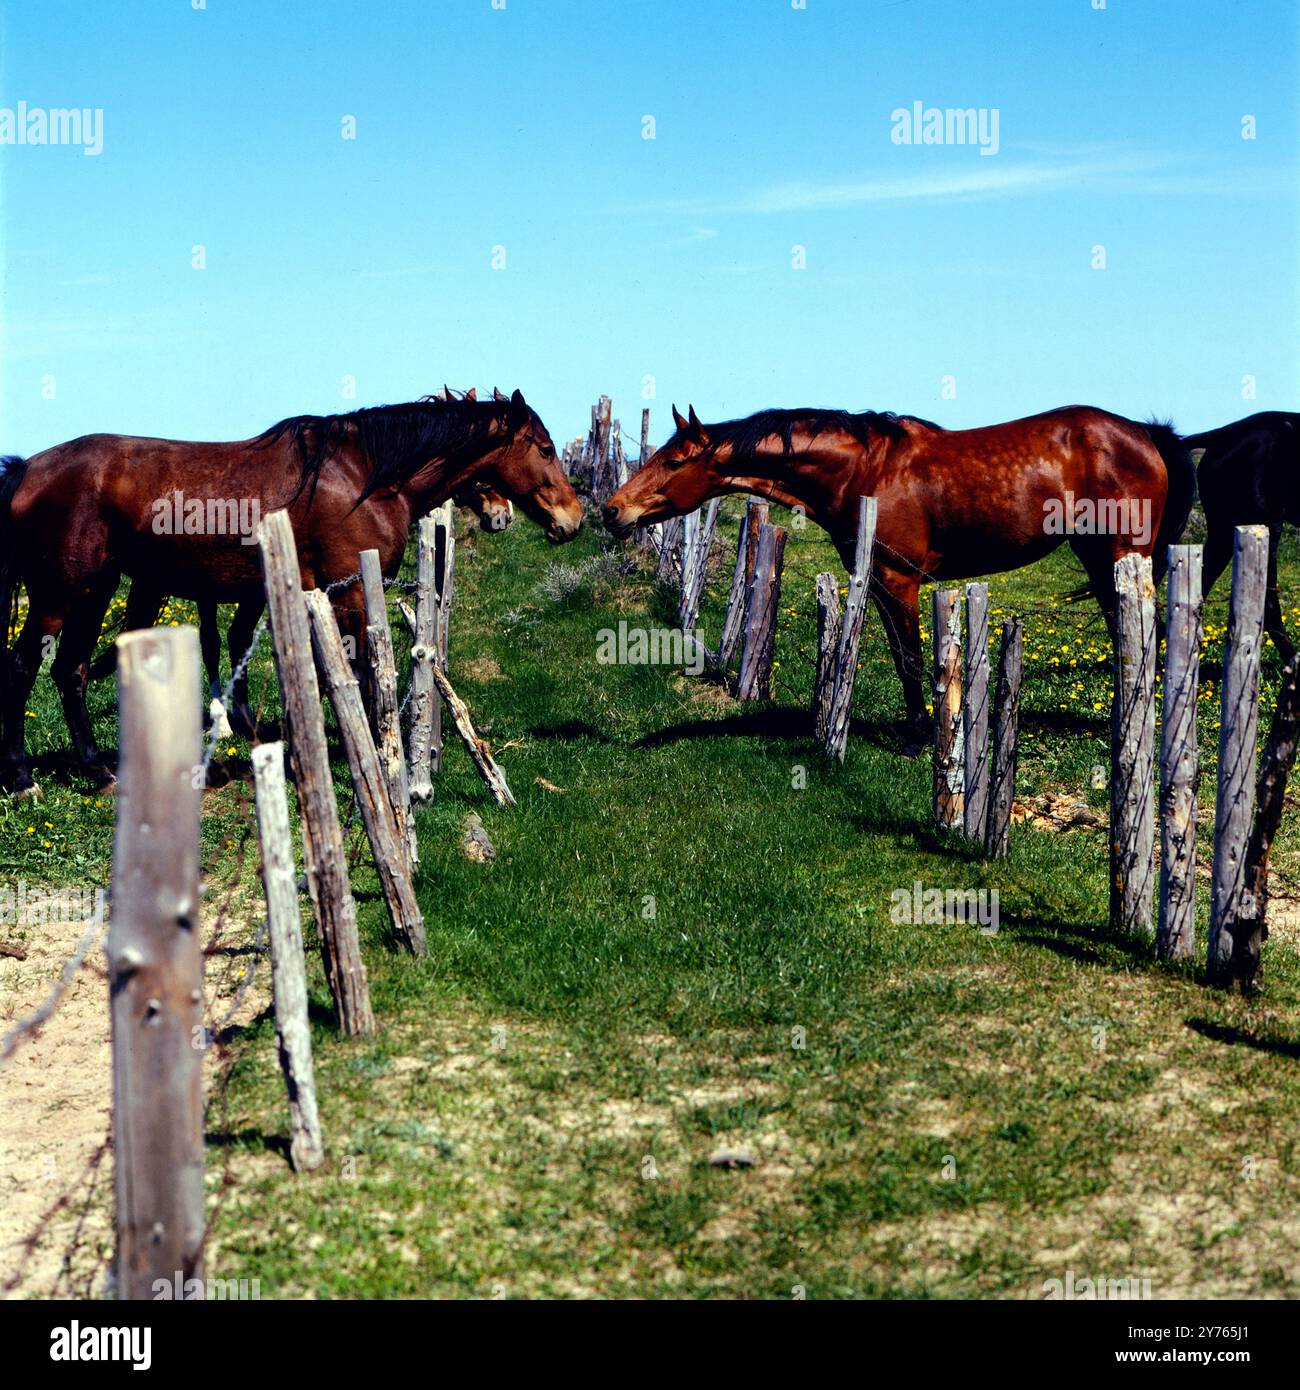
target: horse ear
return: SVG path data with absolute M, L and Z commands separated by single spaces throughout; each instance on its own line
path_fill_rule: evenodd
M 516 388 L 509 399 L 508 420 L 512 433 L 527 422 L 530 412 L 521 391 Z
M 677 430 L 685 431 L 688 426 L 688 421 L 684 418 L 673 403 L 672 409 L 672 413 Z
M 471 401 L 477 401 L 477 392 L 476 387 L 471 386 L 465 394 L 465 399 Z
M 694 409 L 692 404 L 688 408 L 688 427 L 691 437 L 696 441 L 702 443 L 707 442 L 707 434 Z
M 508 398 L 505 395 L 499 388 L 494 386 L 493 391 L 493 400 L 502 403 L 506 402 Z

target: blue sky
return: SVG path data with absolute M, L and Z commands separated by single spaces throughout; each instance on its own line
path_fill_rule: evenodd
M 191 438 L 241 438 L 290 413 L 345 410 L 344 378 L 355 378 L 357 405 L 410 399 L 442 384 L 521 387 L 560 440 L 584 429 L 591 401 L 603 390 L 630 429 L 647 402 L 660 439 L 672 400 L 717 420 L 772 405 L 819 404 L 916 412 L 960 428 L 1080 401 L 1197 430 L 1264 408 L 1300 409 L 1296 6 L 1289 0 L 1092 1 L 832 0 L 570 0 L 280 0 L 114 0 L 0 1 L 0 108 L 103 108 L 103 149 L 0 145 L 0 271 L 3 275 L 0 452 L 27 452 L 98 429 Z M 924 107 L 997 110 L 999 146 L 895 144 L 893 111 Z

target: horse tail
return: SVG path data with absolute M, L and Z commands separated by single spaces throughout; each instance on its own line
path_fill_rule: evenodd
M 26 474 L 28 461 L 16 456 L 0 457 L 0 652 L 7 648 L 9 630 L 12 617 L 13 596 L 19 577 L 11 562 L 16 551 L 11 515 L 12 501 Z
M 1152 558 L 1152 580 L 1157 585 L 1167 569 L 1169 545 L 1176 543 L 1185 530 L 1197 493 L 1197 476 L 1189 441 L 1179 436 L 1170 423 L 1153 420 L 1145 424 L 1145 429 L 1164 462 L 1168 477 L 1168 491 Z

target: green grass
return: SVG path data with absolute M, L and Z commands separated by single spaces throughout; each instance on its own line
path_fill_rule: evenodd
M 316 1175 L 293 1176 L 282 1157 L 287 1120 L 268 1014 L 228 1038 L 210 1109 L 214 1205 L 210 1273 L 261 1280 L 263 1296 L 793 1296 L 1040 1297 L 1046 1278 L 1150 1276 L 1155 1294 L 1296 1295 L 1299 976 L 1293 931 L 1279 924 L 1266 948 L 1267 991 L 1252 1003 L 1205 987 L 1195 969 L 1156 968 L 1145 949 L 1107 930 L 1104 832 L 1048 833 L 1016 825 L 1009 862 L 991 865 L 931 827 L 929 762 L 900 756 L 901 697 L 874 613 L 869 615 L 847 764 L 823 765 L 807 736 L 816 571 L 839 568 L 819 532 L 794 532 L 786 554 L 775 705 L 737 707 L 716 684 L 663 669 L 598 664 L 597 631 L 618 622 L 673 624 L 673 600 L 590 528 L 561 552 L 525 523 L 458 547 L 450 675 L 495 746 L 520 806 L 495 808 L 458 746 L 449 746 L 434 802 L 417 814 L 430 954 L 418 963 L 394 949 L 363 841 L 348 832 L 379 1038 L 350 1044 L 337 1039 L 316 953 L 311 954 L 317 1070 L 330 1162 Z M 1028 619 L 1020 800 L 1067 791 L 1105 808 L 1091 768 L 1107 764 L 1108 654 L 1094 608 L 1051 608 L 1080 575 L 1067 553 L 991 582 L 993 609 L 1050 609 Z M 0 856 L 34 877 L 106 876 L 113 809 L 49 770 L 43 802 L 0 806 Z M 239 781 L 206 797 L 203 847 L 211 915 L 229 900 L 227 938 L 246 938 L 256 921 L 255 851 L 236 857 L 250 827 L 247 787 Z M 890 893 L 913 884 L 1000 891 L 1001 930 L 890 924 Z M 67 741 L 48 682 L 34 694 L 31 745 L 47 754 Z M 469 863 L 459 851 L 461 824 L 476 811 L 499 852 L 494 864 Z M 731 563 L 725 554 L 710 579 L 702 626 L 715 641 Z M 1204 807 L 1212 804 L 1215 704 L 1203 704 Z M 1210 603 L 1206 664 L 1218 659 L 1227 580 Z M 754 1166 L 726 1172 L 707 1163 L 715 1148 L 750 1148 Z M 102 737 L 112 743 L 111 682 L 93 697 Z M 253 682 L 274 710 L 274 675 L 264 654 Z M 1278 854 L 1289 865 L 1298 843 L 1289 815 Z M 545 577 L 558 565 L 583 567 L 565 586 Z

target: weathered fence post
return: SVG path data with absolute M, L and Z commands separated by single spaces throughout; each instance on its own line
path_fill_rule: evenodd
M 478 772 L 501 806 L 514 807 L 517 803 L 507 784 L 504 774 L 496 763 L 486 742 L 476 734 L 466 705 L 454 690 L 445 674 L 435 667 L 434 678 L 441 695 L 446 702 L 456 728 Z
M 835 689 L 835 667 L 841 627 L 841 615 L 838 586 L 834 573 L 824 572 L 815 576 L 818 645 L 813 700 L 814 736 L 819 745 L 824 745 L 827 737 Z
M 963 703 L 964 796 L 963 820 L 966 837 L 982 847 L 986 839 L 989 783 L 988 752 L 988 694 L 989 672 L 988 639 L 988 586 L 982 582 L 966 585 L 965 696 Z
M 1007 618 L 1002 625 L 997 682 L 992 768 L 984 852 L 991 857 L 1006 857 L 1009 852 L 1010 830 L 1014 799 L 1018 746 L 1018 726 L 1022 662 L 1022 626 L 1020 618 Z
M 434 511 L 434 591 L 436 604 L 435 661 L 437 667 L 445 673 L 448 667 L 449 633 L 454 580 L 455 542 L 454 509 L 450 501 Z M 443 743 L 441 699 L 435 698 L 433 721 L 431 758 L 432 772 L 440 772 Z
M 364 964 L 360 952 L 354 901 L 351 892 L 325 736 L 320 697 L 293 533 L 287 512 L 278 509 L 260 522 L 259 541 L 270 623 L 301 820 L 304 858 L 313 911 L 320 930 L 326 975 L 344 1036 L 368 1036 L 375 1031 Z
M 1257 807 L 1246 858 L 1246 887 L 1241 918 L 1225 927 L 1232 937 L 1231 975 L 1247 994 L 1257 990 L 1263 940 L 1267 937 L 1268 883 L 1268 862 L 1272 843 L 1280 825 L 1288 780 L 1295 762 L 1300 731 L 1300 654 L 1293 654 L 1284 668 L 1275 713 L 1271 723 L 1256 793 Z
M 112 912 L 107 946 L 113 1065 L 113 1132 L 117 1229 L 116 1294 L 121 1299 L 152 1299 L 155 1279 L 202 1278 L 204 1232 L 202 1052 L 202 968 L 199 884 L 200 735 L 197 631 L 189 628 L 135 630 L 117 639 L 120 759 L 112 879 Z
M 786 530 L 778 526 L 764 525 L 758 536 L 753 577 L 748 598 L 736 692 L 737 700 L 772 699 L 772 664 Z
M 963 827 L 964 795 L 964 766 L 962 708 L 962 670 L 959 593 L 955 590 L 934 588 L 932 599 L 934 661 L 933 706 L 935 741 L 933 760 L 933 802 L 935 819 L 939 828 L 952 829 Z
M 256 746 L 252 751 L 262 868 L 269 926 L 273 994 L 279 1057 L 289 1099 L 292 1166 L 298 1171 L 314 1169 L 325 1160 L 316 1096 L 308 1010 L 308 996 L 300 915 L 283 764 L 283 744 L 276 742 Z
M 408 782 L 412 797 L 426 802 L 432 795 L 431 771 L 434 721 L 439 697 L 431 674 L 437 655 L 437 633 L 434 520 L 427 516 L 419 522 L 417 550 L 416 616 L 411 653 L 411 683 L 409 729 L 410 768 Z
M 743 625 L 744 607 L 752 570 L 753 551 L 749 544 L 753 516 L 758 505 L 751 498 L 739 524 L 737 550 L 726 610 L 724 616 L 716 661 L 718 670 L 724 670 L 733 658 Z
M 846 755 L 848 733 L 861 637 L 869 591 L 877 516 L 877 500 L 873 497 L 860 497 L 853 569 L 849 579 L 848 592 L 841 622 L 834 666 L 834 686 L 823 748 L 825 755 L 843 762 Z
M 649 428 L 650 412 L 649 407 L 643 407 L 641 417 L 640 449 L 639 450 L 637 471 L 644 468 L 650 457 L 649 442 Z M 653 537 L 657 539 L 661 529 L 657 523 L 649 526 L 636 526 L 635 538 L 637 545 L 646 545 Z
M 418 848 L 411 813 L 407 769 L 401 734 L 395 658 L 378 550 L 370 549 L 361 552 L 360 559 L 367 623 L 366 635 L 373 701 L 373 731 L 399 841 L 404 846 L 408 872 L 418 863 Z
M 1235 532 L 1229 625 L 1224 654 L 1215 820 L 1215 838 L 1208 961 L 1209 976 L 1222 982 L 1231 976 L 1233 938 L 1230 927 L 1246 914 L 1246 857 L 1255 781 L 1260 656 L 1268 558 L 1268 531 L 1264 526 L 1241 526 Z
M 609 499 L 614 489 L 610 485 L 610 447 L 612 402 L 608 396 L 601 395 L 594 410 L 591 445 L 592 453 L 592 476 L 591 489 L 593 498 L 599 506 Z
M 672 517 L 660 524 L 660 546 L 656 570 L 656 578 L 660 580 L 670 579 L 675 571 L 680 575 L 681 566 L 680 561 L 683 521 L 683 517 Z
M 323 591 L 314 590 L 304 594 L 316 656 L 334 708 L 351 773 L 357 802 L 370 841 L 375 869 L 380 880 L 396 935 L 413 954 L 422 955 L 426 952 L 425 928 L 406 867 L 405 844 L 398 838 L 389 797 L 362 703 L 358 684 L 345 655 L 333 611 Z
M 1115 689 L 1112 707 L 1112 755 L 1110 833 L 1110 924 L 1138 937 L 1152 935 L 1154 871 L 1154 749 L 1155 711 L 1154 688 L 1156 631 L 1154 593 L 1150 558 L 1129 553 L 1115 563 L 1116 615 Z
M 1193 956 L 1195 940 L 1195 880 L 1199 757 L 1196 722 L 1202 602 L 1202 547 L 1176 544 L 1168 549 L 1166 658 L 1164 667 L 1160 761 L 1161 860 L 1156 944 L 1158 957 L 1171 961 Z
M 683 545 L 683 562 L 678 616 L 680 628 L 687 634 L 695 628 L 707 573 L 707 566 L 720 503 L 720 498 L 713 498 L 702 513 L 698 511 L 692 514 L 696 524 L 690 536 L 690 542 Z

